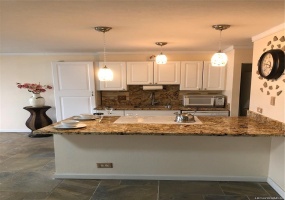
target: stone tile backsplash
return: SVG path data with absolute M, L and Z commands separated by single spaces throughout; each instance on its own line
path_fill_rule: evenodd
M 150 97 L 153 91 L 155 95 L 155 101 L 157 101 L 159 106 L 160 105 L 165 105 L 170 104 L 174 106 L 175 105 L 181 105 L 182 103 L 182 96 L 184 93 L 179 91 L 179 85 L 165 85 L 162 90 L 153 90 L 155 91 L 147 90 L 143 90 L 143 86 L 139 85 L 129 85 L 127 91 L 103 91 L 101 92 L 102 100 L 102 105 L 105 106 L 121 105 L 142 106 L 147 106 L 151 105 L 151 99 Z
M 197 91 L 180 91 L 179 89 L 179 85 L 164 85 L 162 90 L 153 90 L 155 91 L 147 90 L 143 90 L 143 86 L 141 85 L 129 85 L 127 91 L 101 91 L 101 96 L 102 100 L 101 105 L 104 106 L 116 106 L 120 105 L 139 106 L 150 106 L 151 104 L 151 100 L 150 96 L 153 91 L 155 95 L 155 101 L 157 101 L 159 105 L 164 106 L 169 104 L 173 106 L 180 106 L 182 105 L 183 95 L 188 94 L 198 94 L 201 92 Z

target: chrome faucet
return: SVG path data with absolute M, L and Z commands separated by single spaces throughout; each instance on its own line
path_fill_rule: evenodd
M 155 101 L 155 92 L 152 92 L 150 96 L 151 102 L 152 107 L 153 106 L 159 103 L 158 101 Z

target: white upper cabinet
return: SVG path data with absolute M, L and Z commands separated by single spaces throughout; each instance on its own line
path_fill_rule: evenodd
M 200 90 L 202 89 L 203 73 L 203 61 L 185 61 L 181 62 L 181 79 L 180 90 Z
M 203 79 L 203 89 L 206 90 L 224 90 L 225 86 L 225 67 L 212 67 L 211 62 L 207 61 L 204 62 Z
M 167 64 L 161 65 L 154 64 L 153 62 L 127 62 L 127 85 L 143 85 L 164 84 L 180 84 L 180 62 L 168 62 Z
M 185 62 L 181 62 L 181 79 L 180 90 L 224 90 L 225 84 L 225 67 L 212 67 L 210 62 L 208 61 L 202 62 L 204 61 L 183 61 Z
M 180 84 L 180 62 L 170 61 L 169 61 L 165 64 L 161 65 L 154 63 L 154 76 L 153 74 L 154 80 L 154 84 Z
M 124 62 L 106 62 L 106 66 L 113 71 L 113 76 L 114 76 L 112 81 L 98 81 L 98 88 L 96 89 L 103 91 L 110 91 L 121 90 L 125 90 L 127 89 L 126 78 L 126 63 Z M 104 64 L 103 62 L 99 62 L 99 68 L 102 68 Z M 96 75 L 97 77 L 97 74 Z
M 153 84 L 153 62 L 127 62 L 127 85 L 142 85 Z

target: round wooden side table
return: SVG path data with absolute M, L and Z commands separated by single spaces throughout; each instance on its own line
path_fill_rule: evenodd
M 51 108 L 51 106 L 35 107 L 29 106 L 22 108 L 30 112 L 31 115 L 30 116 L 27 120 L 26 122 L 26 126 L 30 129 L 31 129 L 31 134 L 30 132 L 29 137 L 45 137 L 52 136 L 52 134 L 33 134 L 33 131 L 49 125 L 52 124 L 52 120 L 46 115 L 46 111 Z

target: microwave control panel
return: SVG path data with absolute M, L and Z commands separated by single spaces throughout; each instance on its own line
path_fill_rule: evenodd
M 216 97 L 215 100 L 215 106 L 224 106 L 225 100 L 225 98 L 224 97 L 218 98 L 220 97 Z

